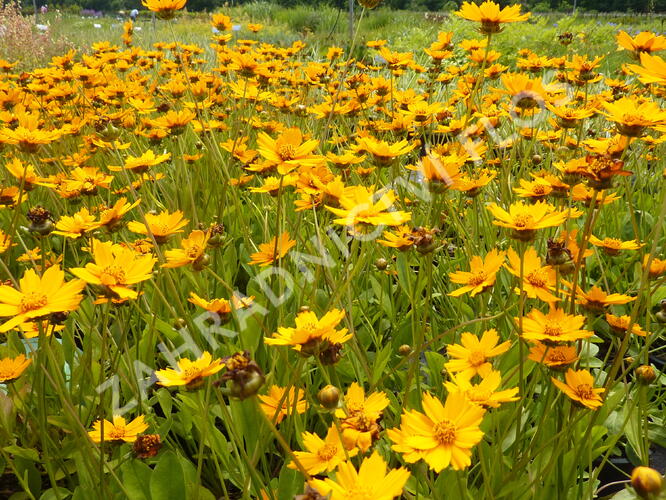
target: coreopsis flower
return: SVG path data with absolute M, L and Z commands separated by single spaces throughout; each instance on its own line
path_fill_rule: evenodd
M 13 128 L 5 127 L 0 130 L 0 143 L 15 145 L 24 153 L 35 153 L 39 150 L 41 146 L 52 143 L 61 137 L 61 130 L 47 130 L 39 128 L 39 124 L 40 120 L 38 114 L 26 113 L 18 116 L 18 126 Z
M 27 358 L 22 353 L 15 358 L 7 357 L 0 359 L 0 383 L 6 384 L 10 383 L 20 377 L 30 364 L 31 364 L 32 360 Z
M 114 205 L 100 210 L 98 223 L 100 227 L 104 227 L 110 231 L 117 229 L 122 217 L 141 203 L 141 198 L 132 203 L 128 203 L 125 197 L 122 198 L 118 199 Z
M 193 292 L 190 292 L 190 297 L 188 301 L 193 304 L 204 309 L 209 312 L 218 315 L 222 322 L 226 322 L 227 321 L 232 311 L 231 303 L 225 299 L 213 299 L 209 301 L 202 298 Z
M 523 330 L 522 337 L 529 341 L 537 341 L 542 342 L 548 345 L 564 342 L 571 342 L 592 336 L 593 332 L 582 328 L 585 322 L 585 317 L 581 315 L 573 315 L 567 314 L 564 310 L 553 306 L 547 314 L 543 313 L 536 308 L 523 318 L 522 323 Z M 520 318 L 514 318 L 517 324 Z
M 176 11 L 182 9 L 185 5 L 187 0 L 142 0 L 142 5 L 155 13 L 160 19 L 167 20 L 174 18 L 176 14 Z
M 451 375 L 451 382 L 443 382 L 449 394 L 456 392 L 464 394 L 467 399 L 472 402 L 486 408 L 497 408 L 503 403 L 517 401 L 518 388 L 514 388 L 502 390 L 498 390 L 501 384 L 501 373 L 495 370 L 491 370 L 484 375 L 479 383 L 475 384 L 471 382 L 472 377 L 466 376 L 462 374 L 456 375 Z
M 373 392 L 366 397 L 365 392 L 362 386 L 355 382 L 348 389 L 343 401 L 343 407 L 336 410 L 336 417 L 341 419 L 342 436 L 345 447 L 349 450 L 359 448 L 363 454 L 371 447 L 373 441 L 379 438 L 380 427 L 378 423 L 383 411 L 390 403 L 384 392 Z
M 597 312 L 604 311 L 609 305 L 622 305 L 630 302 L 636 300 L 636 297 L 616 293 L 608 294 L 599 287 L 595 285 L 588 292 L 578 289 L 576 297 L 576 303 L 589 310 Z
M 286 130 L 279 135 L 277 139 L 274 139 L 264 132 L 260 133 L 257 139 L 257 149 L 260 155 L 276 167 L 280 175 L 285 175 L 302 166 L 315 166 L 325 164 L 325 158 L 321 156 L 313 154 L 319 143 L 319 140 L 304 140 L 303 135 L 299 128 L 294 127 Z
M 171 157 L 171 153 L 161 154 L 163 155 L 156 155 L 150 148 L 140 156 L 137 157 L 129 156 L 124 160 L 124 165 L 120 166 L 114 166 L 110 165 L 108 166 L 109 170 L 119 172 L 125 170 L 132 171 L 139 174 L 146 172 L 150 167 L 158 165 L 170 159 Z
M 423 157 L 418 166 L 418 170 L 424 177 L 430 188 L 435 191 L 440 191 L 454 185 L 456 180 L 460 175 L 460 168 L 466 163 L 466 157 L 454 154 L 443 156 L 436 155 L 431 153 L 431 154 Z
M 554 189 L 551 183 L 545 179 L 536 177 L 534 180 L 519 179 L 520 187 L 518 188 L 513 188 L 513 191 L 521 197 L 536 201 L 543 199 L 552 193 Z
M 495 203 L 491 203 L 486 207 L 496 218 L 492 224 L 512 229 L 512 237 L 524 241 L 528 241 L 534 238 L 537 230 L 549 227 L 559 226 L 569 218 L 579 216 L 581 213 L 577 211 L 559 211 L 553 206 L 544 201 L 537 202 L 533 204 L 526 204 L 521 201 L 517 201 L 510 206 L 508 212 L 500 207 Z
M 249 265 L 259 265 L 262 267 L 267 266 L 285 257 L 291 248 L 293 248 L 296 244 L 296 240 L 291 240 L 288 232 L 283 232 L 278 239 L 278 237 L 272 238 L 269 242 L 260 244 L 258 252 L 254 253 L 250 256 L 251 260 Z
M 575 347 L 564 345 L 558 345 L 554 346 L 541 343 L 537 343 L 530 348 L 528 359 L 540 363 L 553 370 L 562 370 L 576 362 L 579 358 Z
M 654 256 L 650 262 L 650 266 L 648 272 L 649 277 L 653 279 L 665 273 L 666 273 L 666 261 L 655 257 Z M 646 268 L 649 260 L 650 255 L 645 255 L 642 264 L 643 268 Z M 0 235 L 0 250 L 2 238 Z
M 647 100 L 639 100 L 635 98 L 624 97 L 616 101 L 603 103 L 605 111 L 601 111 L 608 119 L 616 124 L 617 129 L 620 134 L 630 137 L 640 137 L 644 132 L 645 128 L 663 125 L 666 121 L 666 111 L 663 111 L 658 104 L 653 101 Z
M 38 184 L 46 184 L 46 179 L 41 178 L 37 173 L 33 165 L 25 163 L 18 158 L 13 158 L 5 163 L 5 167 L 12 176 L 16 178 L 19 184 L 22 184 L 24 190 L 29 191 L 33 189 Z
M 496 249 L 492 249 L 483 259 L 479 256 L 473 256 L 470 262 L 470 271 L 457 271 L 449 273 L 449 277 L 452 282 L 463 286 L 447 294 L 455 297 L 469 292 L 471 297 L 488 289 L 494 285 L 497 273 L 504 263 L 506 252 L 501 252 Z
M 608 313 L 605 316 L 607 322 L 614 333 L 621 337 L 624 337 L 629 329 L 630 324 L 632 324 L 631 331 L 634 334 L 638 336 L 645 337 L 648 333 L 637 323 L 631 321 L 631 317 L 627 315 L 618 316 Z
M 371 155 L 375 161 L 379 166 L 388 166 L 399 156 L 404 155 L 412 151 L 416 147 L 415 143 L 410 144 L 406 139 L 392 144 L 382 140 L 378 140 L 371 137 L 358 138 L 358 142 L 355 148 L 356 152 L 365 152 Z
M 641 54 L 646 53 L 650 54 L 654 52 L 666 49 L 666 37 L 647 31 L 642 31 L 632 38 L 626 31 L 622 30 L 617 34 L 616 38 L 618 45 L 618 49 L 625 49 L 631 52 L 636 59 L 639 59 Z
M 303 414 L 308 409 L 308 404 L 304 397 L 304 391 L 301 389 L 296 389 L 292 386 L 288 391 L 284 388 L 274 385 L 270 387 L 267 395 L 258 395 L 261 408 L 269 419 L 274 420 L 277 425 L 286 417 L 292 414 L 294 411 L 299 414 Z
M 143 459 L 151 458 L 157 455 L 162 446 L 162 441 L 159 434 L 146 434 L 137 436 L 133 446 L 133 453 L 136 458 Z
M 638 79 L 643 83 L 647 85 L 651 84 L 666 85 L 666 61 L 658 56 L 649 54 L 644 52 L 640 54 L 640 59 L 641 65 L 629 65 L 628 68 L 633 72 L 638 75 Z
M 136 221 L 132 221 L 128 223 L 128 229 L 132 232 L 149 236 L 153 236 L 155 240 L 158 244 L 166 242 L 171 235 L 183 232 L 181 228 L 185 226 L 190 221 L 183 218 L 183 212 L 178 210 L 172 213 L 165 210 L 158 214 L 146 213 L 145 218 L 146 224 Z
M 385 239 L 383 240 L 377 240 L 378 243 L 384 246 L 397 249 L 403 251 L 410 249 L 414 245 L 415 241 L 412 237 L 412 228 L 406 225 L 403 225 L 396 228 L 393 232 L 389 231 L 384 231 L 383 235 Z
M 618 255 L 623 250 L 637 250 L 644 246 L 643 244 L 639 243 L 635 240 L 623 241 L 619 239 L 606 237 L 602 240 L 591 234 L 589 241 L 592 245 L 602 248 L 608 255 L 614 256 Z
M 582 120 L 591 117 L 595 114 L 595 110 L 590 108 L 574 108 L 563 106 L 557 106 L 546 103 L 546 108 L 555 114 L 557 123 L 561 128 L 577 128 Z
M 521 110 L 529 110 L 538 106 L 543 106 L 546 99 L 548 91 L 555 89 L 549 86 L 544 87 L 542 80 L 539 78 L 531 78 L 527 75 L 523 73 L 508 73 L 501 75 L 500 78 L 506 90 L 499 90 L 499 92 L 510 96 L 514 105 Z
M 664 480 L 661 472 L 650 467 L 642 466 L 638 466 L 633 469 L 631 475 L 631 485 L 640 498 L 647 500 L 657 497 L 662 492 Z
M 121 300 L 136 299 L 139 294 L 132 286 L 152 278 L 152 271 L 157 258 L 149 254 L 145 255 L 135 253 L 133 249 L 108 242 L 101 242 L 93 239 L 92 250 L 94 262 L 86 264 L 84 268 L 71 268 L 70 272 L 87 283 L 102 287 L 105 296 Z
M 492 370 L 492 365 L 489 359 L 497 356 L 509 350 L 511 343 L 509 340 L 498 344 L 499 340 L 499 335 L 495 329 L 489 329 L 482 334 L 481 338 L 469 332 L 462 333 L 461 338 L 461 344 L 451 344 L 447 346 L 447 354 L 450 359 L 443 367 L 450 373 L 459 373 L 464 376 L 471 377 L 478 374 L 483 375 Z
M 223 361 L 219 358 L 213 359 L 210 353 L 205 350 L 199 358 L 193 361 L 184 357 L 177 362 L 177 369 L 168 368 L 154 371 L 157 378 L 157 383 L 163 386 L 185 386 L 189 389 L 197 388 L 203 383 L 203 379 L 221 371 L 225 365 Z
M 313 479 L 309 481 L 309 485 L 322 495 L 333 500 L 345 500 L 366 498 L 376 500 L 388 500 L 400 496 L 410 474 L 408 470 L 403 467 L 386 471 L 386 462 L 376 451 L 369 457 L 364 459 L 357 471 L 352 462 L 344 462 L 339 465 L 334 480 L 330 478 L 322 479 Z
M 104 442 L 123 441 L 128 443 L 132 443 L 136 441 L 138 436 L 144 432 L 148 427 L 144 420 L 143 414 L 128 423 L 123 417 L 114 414 L 112 423 L 104 418 L 102 426 L 102 420 L 96 421 L 93 425 L 93 430 L 88 432 L 88 434 L 93 442 L 98 443 Z
M 12 245 L 13 247 L 12 239 L 9 235 L 0 229 L 0 254 L 2 254 L 6 252 Z
M 543 266 L 541 261 L 534 247 L 530 247 L 524 252 L 523 273 L 523 290 L 529 298 L 537 298 L 549 303 L 558 301 L 560 299 L 550 292 L 555 290 L 556 278 L 556 270 L 550 265 Z M 506 266 L 509 272 L 515 276 L 520 278 L 521 258 L 511 247 L 508 251 L 508 258 L 509 264 Z M 520 288 L 516 288 L 517 293 Z
M 211 25 L 219 31 L 230 31 L 233 25 L 230 17 L 224 14 L 212 14 L 211 19 Z
M 386 191 L 375 201 L 378 194 L 363 186 L 353 186 L 346 189 L 339 201 L 339 208 L 329 206 L 325 207 L 340 218 L 332 220 L 335 223 L 351 227 L 356 231 L 362 233 L 371 228 L 382 225 L 393 226 L 398 226 L 411 220 L 411 213 L 402 211 L 390 211 L 396 198 L 393 190 Z
M 165 268 L 173 268 L 185 266 L 191 264 L 194 270 L 198 271 L 204 268 L 208 262 L 208 257 L 205 252 L 210 235 L 208 231 L 195 230 L 190 233 L 189 237 L 181 241 L 181 249 L 166 250 L 164 254 L 168 261 L 161 266 Z
M 481 23 L 479 31 L 484 34 L 491 34 L 500 32 L 502 29 L 501 24 L 511 23 L 525 21 L 530 17 L 530 13 L 521 14 L 521 5 L 517 4 L 500 9 L 501 6 L 492 1 L 486 1 L 479 5 L 479 4 L 468 2 L 463 2 L 462 6 L 455 14 L 464 19 Z
M 553 377 L 550 378 L 557 387 L 577 404 L 595 410 L 603 405 L 601 395 L 604 391 L 604 388 L 594 388 L 594 379 L 588 370 L 574 370 L 570 368 L 565 375 L 565 383 Z
M 309 310 L 301 312 L 295 317 L 295 327 L 278 327 L 278 331 L 269 338 L 264 338 L 264 342 L 269 345 L 277 345 L 292 346 L 294 350 L 301 352 L 305 355 L 319 354 L 330 346 L 344 343 L 352 337 L 346 328 L 336 330 L 337 325 L 341 322 L 345 315 L 343 310 L 333 309 L 319 319 L 315 313 Z
M 294 451 L 295 456 L 306 471 L 313 476 L 324 472 L 331 472 L 340 464 L 344 462 L 348 457 L 355 456 L 359 450 L 354 450 L 346 451 L 343 445 L 340 437 L 340 433 L 335 426 L 331 426 L 328 430 L 324 440 L 315 434 L 306 431 L 302 433 L 301 438 L 303 442 L 303 447 L 308 451 Z M 295 463 L 291 462 L 287 466 L 292 469 L 298 469 Z
M 406 462 L 413 463 L 423 459 L 431 469 L 438 473 L 450 465 L 455 470 L 466 469 L 471 463 L 471 448 L 480 442 L 484 434 L 479 427 L 485 413 L 482 407 L 469 401 L 462 392 L 450 393 L 444 404 L 438 399 L 428 393 L 424 394 L 422 402 L 424 413 L 414 410 L 407 410 L 401 415 L 401 427 L 387 430 L 388 437 L 394 442 L 392 449 L 400 453 Z
M 94 215 L 90 214 L 89 210 L 85 207 L 80 210 L 71 216 L 63 216 L 57 221 L 53 233 L 59 235 L 74 239 L 78 239 L 86 233 L 94 230 L 100 227 L 99 223 L 96 219 Z
M 4 333 L 26 322 L 48 316 L 54 313 L 66 313 L 76 310 L 83 297 L 80 293 L 85 286 L 84 280 L 76 279 L 65 283 L 64 274 L 59 265 L 53 265 L 44 271 L 41 277 L 32 269 L 27 270 L 19 281 L 19 290 L 7 285 L 0 285 L 0 317 L 11 318 L 0 325 L 0 333 Z

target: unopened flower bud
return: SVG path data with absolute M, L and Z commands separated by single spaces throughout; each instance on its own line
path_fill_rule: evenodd
M 640 466 L 633 469 L 631 476 L 631 485 L 639 496 L 644 499 L 648 499 L 651 497 L 656 497 L 661 491 L 663 483 L 663 479 L 661 475 L 657 470 L 644 466 Z
M 656 375 L 655 371 L 653 367 L 649 365 L 642 365 L 637 367 L 635 371 L 637 378 L 639 382 L 644 385 L 648 385 L 656 380 Z
M 387 269 L 388 265 L 388 261 L 384 258 L 377 258 L 375 262 L 375 266 L 378 270 L 382 271 Z
M 174 319 L 173 326 L 175 330 L 179 330 L 183 329 L 187 327 L 187 323 L 185 319 L 181 318 Z
M 398 348 L 398 352 L 402 357 L 407 356 L 411 354 L 412 350 L 411 346 L 407 344 L 403 344 Z
M 337 408 L 339 403 L 340 397 L 340 390 L 336 387 L 329 384 L 319 391 L 317 395 L 317 399 L 323 407 L 329 410 Z

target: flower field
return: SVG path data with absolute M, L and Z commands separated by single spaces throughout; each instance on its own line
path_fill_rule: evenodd
M 0 459 L 0 497 L 12 499 L 350 499 L 659 499 L 666 465 L 666 337 L 666 177 L 665 148 L 666 37 L 654 32 L 612 28 L 612 37 L 599 46 L 580 33 L 558 28 L 556 36 L 510 51 L 507 44 L 533 29 L 534 16 L 520 7 L 465 3 L 450 18 L 465 36 L 441 23 L 422 47 L 364 36 L 378 1 L 360 0 L 353 36 L 338 46 L 263 38 L 270 26 L 244 21 L 242 33 L 229 11 L 206 18 L 207 36 L 185 39 L 184 0 L 143 0 L 157 18 L 153 27 L 125 22 L 116 38 L 65 51 L 39 65 L 10 57 L 0 60 Z

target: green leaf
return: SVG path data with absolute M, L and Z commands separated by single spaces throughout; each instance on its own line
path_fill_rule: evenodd
M 32 449 L 23 448 L 16 445 L 12 445 L 3 448 L 5 452 L 9 453 L 15 456 L 19 457 L 35 462 L 39 462 L 40 460 L 38 452 L 36 450 Z
M 123 485 L 127 493 L 129 500 L 151 500 L 150 483 L 151 475 L 153 471 L 147 465 L 140 461 L 136 460 L 131 460 L 121 465 L 121 470 Z
M 393 351 L 393 348 L 391 344 L 387 344 L 375 357 L 373 365 L 372 382 L 373 387 L 384 373 L 386 366 L 390 359 Z
M 280 473 L 278 484 L 277 498 L 292 498 L 303 491 L 304 479 L 299 471 L 284 467 Z
M 38 500 L 64 500 L 68 498 L 72 495 L 72 492 L 65 488 L 61 487 L 51 488 L 45 491 Z
M 153 500 L 177 500 L 187 498 L 183 470 L 179 460 L 175 453 L 168 451 L 162 457 L 153 472 L 150 479 L 150 493 Z

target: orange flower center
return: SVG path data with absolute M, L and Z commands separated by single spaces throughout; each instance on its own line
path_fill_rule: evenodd
M 544 334 L 550 336 L 554 336 L 559 337 L 563 332 L 561 326 L 553 324 L 546 324 L 543 331 Z
M 556 350 L 551 350 L 548 357 L 548 361 L 552 363 L 562 363 L 566 361 L 566 358 L 563 352 Z
M 533 221 L 533 217 L 528 214 L 522 214 L 514 217 L 513 225 L 517 228 L 523 228 L 527 229 L 532 225 Z
M 295 147 L 291 144 L 282 144 L 277 148 L 277 152 L 280 157 L 283 161 L 288 161 L 294 159 L 296 155 L 296 151 Z
M 116 440 L 121 439 L 125 436 L 126 432 L 124 426 L 113 426 L 108 432 L 109 441 L 110 440 Z
M 485 282 L 488 277 L 486 273 L 483 271 L 479 271 L 478 273 L 470 278 L 468 284 L 471 286 L 476 286 L 480 285 Z
M 194 259 L 200 256 L 202 252 L 202 248 L 198 245 L 195 244 L 191 246 L 186 250 L 187 257 L 191 259 Z
M 540 270 L 535 270 L 528 274 L 525 278 L 528 283 L 535 287 L 542 288 L 547 284 L 547 279 L 544 273 Z
M 590 399 L 594 399 L 594 393 L 592 388 L 593 387 L 588 384 L 581 384 L 576 387 L 576 392 L 577 394 L 580 398 L 585 400 Z
M 546 191 L 545 186 L 539 184 L 539 185 L 534 186 L 533 191 L 534 194 L 537 195 L 541 196 L 547 194 Z
M 621 249 L 622 243 L 622 241 L 618 239 L 614 238 L 605 238 L 602 243 L 604 247 L 617 250 Z
M 328 461 L 335 457 L 337 453 L 338 449 L 335 445 L 330 444 L 326 444 L 320 448 L 317 453 L 318 458 L 324 461 Z
M 455 424 L 448 420 L 443 420 L 443 421 L 436 423 L 433 429 L 433 433 L 435 438 L 440 444 L 445 445 L 451 445 L 455 442 L 456 436 L 456 428 Z
M 46 295 L 40 292 L 29 292 L 23 296 L 19 304 L 19 309 L 21 313 L 26 313 L 26 312 L 38 309 L 47 305 L 48 299 Z
M 196 367 L 190 367 L 184 370 L 183 370 L 181 374 L 182 378 L 191 381 L 201 376 L 201 369 L 200 369 Z
M 126 279 L 126 275 L 124 270 L 120 266 L 116 265 L 111 265 L 104 268 L 100 276 L 100 280 L 104 285 L 124 283 Z
M 472 351 L 469 356 L 468 361 L 473 367 L 477 367 L 485 363 L 486 362 L 486 358 L 485 354 L 481 351 Z

